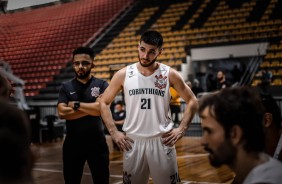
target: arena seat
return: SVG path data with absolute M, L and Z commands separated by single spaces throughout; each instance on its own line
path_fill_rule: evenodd
M 66 74 L 60 71 L 71 70 L 66 65 L 71 56 L 71 51 L 76 47 L 83 44 L 88 45 L 96 38 L 97 32 L 106 30 L 109 21 L 117 21 L 117 25 L 113 26 L 109 32 L 94 46 L 94 50 L 98 50 L 95 59 L 96 68 L 92 71 L 94 75 L 110 80 L 111 75 L 104 73 L 110 71 L 110 65 L 121 64 L 127 65 L 138 61 L 136 52 L 138 40 L 141 33 L 148 29 L 154 29 L 160 31 L 165 39 L 165 49 L 159 60 L 177 68 L 185 61 L 186 56 L 185 47 L 200 47 L 259 42 L 263 40 L 270 43 L 266 54 L 260 67 L 270 67 L 276 75 L 281 68 L 282 49 L 281 36 L 282 20 L 273 15 L 279 2 L 275 0 L 270 0 L 260 20 L 248 20 L 258 3 L 256 0 L 242 1 L 239 6 L 231 7 L 226 0 L 219 0 L 210 16 L 204 17 L 204 11 L 210 8 L 210 1 L 201 1 L 200 6 L 195 6 L 196 1 L 177 0 L 173 1 L 165 0 L 161 4 L 156 0 L 145 0 L 141 1 L 125 0 L 116 1 L 112 0 L 99 1 L 99 7 L 93 0 L 78 1 L 66 3 L 59 6 L 42 8 L 13 14 L 0 17 L 0 22 L 9 33 L 9 41 L 1 35 L 0 40 L 7 40 L 7 48 L 2 49 L 4 54 L 0 55 L 11 64 L 14 72 L 31 83 L 36 81 L 32 78 L 48 78 L 48 83 L 51 75 Z M 123 18 L 117 16 L 126 6 L 131 8 Z M 16 27 L 8 27 L 9 19 L 13 17 Z M 254 78 L 252 85 L 259 85 L 259 78 Z M 37 17 L 32 15 L 40 12 L 43 14 Z M 195 27 L 195 23 L 199 23 L 203 17 L 202 23 Z M 145 25 L 149 25 L 149 28 L 143 29 Z M 21 32 L 24 36 L 18 35 L 17 32 Z M 169 5 L 165 9 L 163 4 Z M 194 12 L 188 16 L 187 12 Z M 48 68 L 48 64 L 54 67 Z M 80 6 L 79 11 L 76 6 Z
M 1 31 L 5 33 L 0 35 L 0 39 L 5 43 L 5 48 L 0 53 L 0 57 L 10 64 L 15 74 L 24 80 L 29 80 L 30 77 L 37 77 L 48 78 L 49 81 L 50 74 L 44 73 L 51 70 L 53 75 L 59 73 L 61 69 L 65 67 L 70 58 L 73 49 L 86 43 L 94 35 L 98 35 L 102 28 L 106 26 L 127 7 L 132 3 L 132 0 L 105 0 L 101 1 L 85 0 L 83 1 L 79 0 L 73 2 L 63 3 L 55 6 L 43 7 L 4 14 L 0 14 Z M 26 87 L 26 96 L 37 94 L 44 85 L 33 84 Z

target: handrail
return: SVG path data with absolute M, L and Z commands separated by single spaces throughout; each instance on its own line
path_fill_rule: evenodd
M 244 73 L 243 77 L 242 77 L 240 82 L 240 86 L 249 85 L 253 78 L 262 60 L 260 57 L 261 56 L 256 56 L 252 58 L 247 68 Z
M 239 83 L 240 86 L 249 85 L 250 85 L 252 80 L 255 75 L 255 73 L 259 67 L 262 61 L 260 50 L 263 45 L 259 45 L 257 49 L 257 55 L 251 58 L 251 60 L 248 65 Z M 266 39 L 263 39 L 261 43 L 264 43 L 262 42 Z

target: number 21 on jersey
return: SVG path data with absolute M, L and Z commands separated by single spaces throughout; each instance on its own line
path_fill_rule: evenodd
M 151 99 L 149 98 L 145 99 L 147 98 L 141 98 L 141 109 L 151 109 Z

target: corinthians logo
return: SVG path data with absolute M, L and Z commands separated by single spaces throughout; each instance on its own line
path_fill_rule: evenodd
M 162 75 L 157 76 L 156 74 L 155 79 L 156 77 L 155 86 L 156 87 L 160 89 L 162 89 L 166 88 L 167 82 L 166 78 L 167 79 L 166 75 L 164 78 Z
M 91 88 L 91 94 L 92 96 L 97 98 L 100 94 L 100 88 L 98 87 L 95 87 Z

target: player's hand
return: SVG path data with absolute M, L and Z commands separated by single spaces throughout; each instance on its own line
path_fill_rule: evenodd
M 118 131 L 116 131 L 112 134 L 112 138 L 115 143 L 116 141 L 116 143 L 120 149 L 120 150 L 124 151 L 126 151 L 124 150 L 129 151 L 131 148 L 132 150 L 131 143 L 134 143 L 134 141 L 128 137 L 122 132 Z
M 178 127 L 178 128 L 173 129 L 170 131 L 166 133 L 162 136 L 163 141 L 163 145 L 164 144 L 167 146 L 171 146 L 175 145 L 176 142 L 184 136 L 185 132 L 186 131 L 182 128 Z

